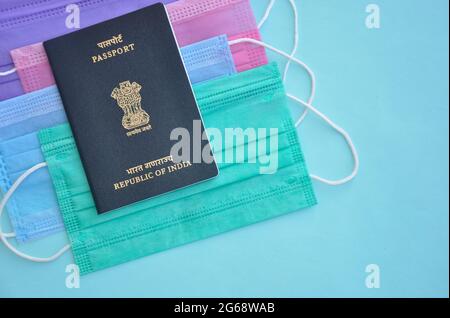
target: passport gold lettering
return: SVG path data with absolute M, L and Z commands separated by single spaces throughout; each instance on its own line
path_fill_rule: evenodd
M 134 51 L 135 47 L 135 46 L 134 42 L 130 44 L 122 46 L 124 47 L 119 47 L 97 55 L 92 56 L 92 61 L 94 64 L 98 62 L 101 62 L 107 59 L 115 57 L 131 51 Z
M 127 136 L 130 137 L 134 136 L 146 131 L 150 131 L 152 128 L 152 126 L 151 125 L 147 125 L 139 128 L 136 128 L 126 133 Z
M 114 188 L 115 190 L 119 190 L 127 187 L 131 185 L 140 184 L 138 183 L 144 182 L 150 180 L 154 178 L 154 173 L 152 172 L 150 172 L 143 175 L 137 176 L 127 180 L 121 181 L 117 183 L 114 184 Z
M 123 45 L 118 47 L 99 54 L 93 55 L 91 58 L 93 64 L 127 53 L 135 50 L 135 43 L 128 43 L 130 44 Z M 113 36 L 109 39 L 97 43 L 98 48 L 104 49 L 123 43 L 123 38 L 122 34 Z
M 192 163 L 188 161 L 186 162 L 178 163 L 168 167 L 168 172 L 170 173 L 175 172 L 182 169 L 192 166 Z
M 122 43 L 123 41 L 122 34 L 120 34 L 118 35 L 113 37 L 107 40 L 97 43 L 97 46 L 102 49 L 110 46 L 114 44 Z
M 144 166 L 146 169 L 150 169 L 150 168 L 159 166 L 169 162 L 169 161 L 173 161 L 173 160 L 172 156 L 169 156 L 155 160 L 152 161 L 144 164 Z
M 143 165 L 139 165 L 139 166 L 128 169 L 127 168 L 127 172 L 130 176 L 131 175 L 135 174 L 139 172 L 143 172 L 144 168 L 143 169 Z
M 117 191 L 136 185 L 146 182 L 152 181 L 153 179 L 161 177 L 181 170 L 192 166 L 192 163 L 188 161 L 179 163 L 173 163 L 171 156 L 167 156 L 159 159 L 148 162 L 144 164 L 129 168 L 126 171 L 128 175 L 135 175 L 131 178 L 114 183 L 113 186 L 114 190 Z M 169 166 L 163 168 L 163 164 L 171 162 Z M 152 171 L 147 171 L 153 168 L 158 168 Z M 142 174 L 136 175 L 138 173 Z

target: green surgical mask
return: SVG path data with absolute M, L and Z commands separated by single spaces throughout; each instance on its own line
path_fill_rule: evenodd
M 265 135 L 256 134 L 247 138 L 217 143 L 216 136 L 210 136 L 215 158 L 223 159 L 243 149 L 251 149 L 252 145 L 271 144 L 275 139 L 277 164 L 268 174 L 267 167 L 269 147 L 254 147 L 255 151 L 244 151 L 245 155 L 239 163 L 230 163 L 225 160 L 219 160 L 219 176 L 214 179 L 137 203 L 105 214 L 98 215 L 80 159 L 69 126 L 66 124 L 43 130 L 39 134 L 42 150 L 51 175 L 75 262 L 79 266 L 81 274 L 86 274 L 155 253 L 312 206 L 316 200 L 299 142 L 296 129 L 287 105 L 287 98 L 279 71 L 275 63 L 252 70 L 194 86 L 195 95 L 206 127 L 213 131 L 226 135 L 225 129 L 235 128 L 271 131 Z

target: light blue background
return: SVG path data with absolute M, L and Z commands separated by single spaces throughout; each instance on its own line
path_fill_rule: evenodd
M 367 29 L 365 24 L 367 0 L 296 0 L 300 13 L 300 49 L 298 56 L 312 67 L 318 78 L 316 106 L 348 131 L 354 139 L 361 157 L 361 172 L 353 183 L 335 188 L 315 183 L 319 205 L 310 209 L 145 258 L 83 277 L 80 289 L 66 289 L 65 284 L 65 267 L 72 262 L 70 252 L 52 264 L 35 264 L 19 259 L 0 245 L 0 296 L 79 297 L 83 296 L 226 297 L 314 297 L 319 296 L 386 297 L 449 296 L 449 179 L 448 10 L 448 1 L 374 0 L 381 7 L 381 30 Z M 351 168 L 351 158 L 342 139 L 314 115 L 309 116 L 299 132 L 311 172 L 330 177 L 343 177 Z M 262 31 L 264 40 L 287 51 L 292 48 L 292 15 L 287 0 L 278 0 L 272 15 Z M 48 255 L 66 242 L 63 234 L 22 247 L 27 251 L 39 255 Z M 294 64 L 288 83 L 288 91 L 306 98 L 309 82 L 303 71 Z M 381 267 L 381 289 L 369 289 L 365 287 L 366 266 L 373 263 Z M 253 0 L 252 4 L 259 20 L 268 1 Z M 298 114 L 299 107 L 292 105 L 293 113 Z M 271 54 L 271 59 L 282 60 Z

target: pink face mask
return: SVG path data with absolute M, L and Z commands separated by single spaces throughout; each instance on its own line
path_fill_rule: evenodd
M 183 46 L 222 34 L 226 34 L 229 41 L 241 38 L 252 38 L 260 41 L 260 34 L 257 25 L 249 0 L 179 0 L 166 6 L 168 12 L 178 41 L 180 46 Z M 236 68 L 240 72 L 254 68 L 262 65 L 267 64 L 267 58 L 264 48 L 252 44 L 244 43 L 233 46 L 231 49 Z
M 180 0 L 166 6 L 179 44 L 182 47 L 214 37 L 225 34 L 229 41 L 241 38 L 252 38 L 260 41 L 260 35 L 252 9 L 248 0 Z M 11 55 L 25 93 L 32 92 L 55 84 L 52 72 L 42 42 L 20 48 L 11 51 Z M 253 44 L 244 43 L 234 45 L 230 48 L 237 71 L 240 72 L 267 64 L 267 57 L 264 48 Z
M 41 42 L 36 44 L 30 45 L 17 49 L 11 51 L 11 56 L 22 85 L 24 92 L 27 93 L 31 92 L 54 85 L 55 81 L 51 69 L 45 50 Z

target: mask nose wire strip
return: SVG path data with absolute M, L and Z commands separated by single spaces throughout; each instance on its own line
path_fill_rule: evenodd
M 320 182 L 333 186 L 342 185 L 352 180 L 358 174 L 360 163 L 358 154 L 352 140 L 349 135 L 344 129 L 337 125 L 326 116 L 312 106 L 310 101 L 314 98 L 315 85 L 311 85 L 312 89 L 311 95 L 307 103 L 294 96 L 289 94 L 287 96 L 297 102 L 306 107 L 313 112 L 327 123 L 340 134 L 344 137 L 350 149 L 354 162 L 354 166 L 351 174 L 344 178 L 337 180 L 330 180 L 314 175 L 310 175 L 311 178 Z M 289 56 L 290 55 L 266 43 L 250 38 L 241 38 L 229 42 L 229 46 L 241 43 L 250 43 L 264 47 L 277 53 L 286 58 L 290 59 L 297 64 L 305 68 L 315 82 L 314 74 L 308 66 L 297 58 Z M 296 128 L 299 124 L 297 121 Z
M 50 262 L 55 260 L 58 258 L 68 250 L 70 249 L 70 245 L 65 246 L 53 255 L 47 258 L 43 258 L 31 256 L 22 252 L 18 250 L 6 240 L 7 236 L 2 231 L 0 223 L 0 238 L 7 248 L 11 250 L 15 254 L 20 257 L 34 262 Z M 26 171 L 16 180 L 12 186 L 7 192 L 0 202 L 0 218 L 8 201 L 17 189 L 25 179 L 36 171 L 47 166 L 47 163 L 39 163 Z
M 7 71 L 1 72 L 0 71 L 0 76 L 7 76 L 16 72 L 16 68 L 13 68 Z

